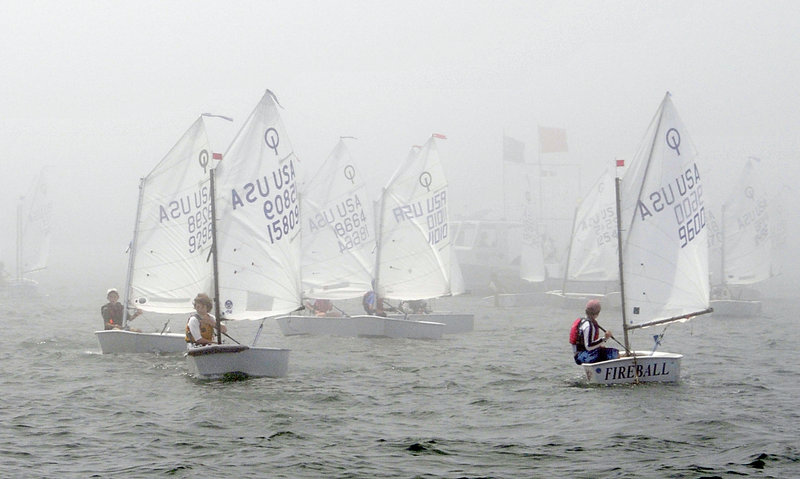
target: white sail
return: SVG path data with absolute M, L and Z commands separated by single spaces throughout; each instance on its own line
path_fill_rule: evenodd
M 615 281 L 619 278 L 617 235 L 614 178 L 611 172 L 607 170 L 601 175 L 582 200 L 576 211 L 565 276 L 568 281 Z
M 212 241 L 211 228 L 211 202 L 209 182 L 209 172 L 214 162 L 203 117 L 197 119 L 169 152 L 140 183 L 140 202 L 133 241 L 130 248 L 131 260 L 130 294 L 134 303 L 143 310 L 171 314 L 194 312 L 192 300 L 199 292 L 211 292 L 212 268 L 209 256 Z
M 352 158 L 343 140 L 340 140 L 336 147 L 316 173 L 304 186 L 301 196 L 301 207 L 304 220 L 303 241 L 303 287 L 305 295 L 312 298 L 333 299 L 344 299 L 358 297 L 371 289 L 372 271 L 374 263 L 375 233 L 372 202 L 368 195 L 364 170 Z
M 48 193 L 48 184 L 45 170 L 43 168 L 28 192 L 21 200 L 18 222 L 18 256 L 17 260 L 18 280 L 22 279 L 26 274 L 47 268 L 51 235 L 52 202 Z
M 301 305 L 301 235 L 299 197 L 297 187 L 297 159 L 279 114 L 273 94 L 268 90 L 238 133 L 215 172 L 216 251 L 218 264 L 219 304 L 223 315 L 228 319 L 257 319 L 293 311 Z
M 695 148 L 667 93 L 658 110 L 637 153 L 620 183 L 620 215 L 622 248 L 624 317 L 626 328 L 644 326 L 702 312 L 709 307 L 708 243 L 701 172 Z
M 447 181 L 439 157 L 435 137 L 431 137 L 422 148 L 414 148 L 396 171 L 383 192 L 379 217 L 378 250 L 376 256 L 376 281 L 379 294 L 387 299 L 412 300 L 444 296 L 451 293 L 450 277 L 451 273 L 451 239 L 448 215 Z
M 737 285 L 753 284 L 768 279 L 771 275 L 771 251 L 769 205 L 767 192 L 760 180 L 756 162 L 749 158 L 730 195 L 723 205 L 722 228 L 723 233 L 722 254 L 722 283 Z

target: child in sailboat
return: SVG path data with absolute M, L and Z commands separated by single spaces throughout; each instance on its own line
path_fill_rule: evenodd
M 312 303 L 308 301 L 305 302 L 305 306 L 316 316 L 339 316 L 338 312 L 334 311 L 334 307 L 332 301 L 327 299 L 315 299 Z
M 586 318 L 580 318 L 576 323 L 577 331 L 571 333 L 570 338 L 573 349 L 574 359 L 577 364 L 592 363 L 619 358 L 619 351 L 614 348 L 608 348 L 604 346 L 607 340 L 613 337 L 612 331 L 606 331 L 602 339 L 599 334 L 601 329 L 597 321 L 601 308 L 599 300 L 593 299 L 588 301 L 585 310 Z
M 362 298 L 362 306 L 367 314 L 377 316 L 386 316 L 384 309 L 384 299 L 378 296 L 375 290 L 375 280 L 373 280 L 372 285 L 373 289 L 366 292 Z
M 119 294 L 116 288 L 112 288 L 107 291 L 107 299 L 109 302 L 101 307 L 101 314 L 104 321 L 104 330 L 123 329 L 123 322 L 124 306 L 119 302 Z M 128 317 L 128 321 L 131 321 L 143 313 L 140 309 L 136 309 L 133 315 Z
M 187 322 L 186 331 L 186 341 L 188 347 L 204 346 L 215 344 L 216 318 L 209 313 L 213 308 L 213 302 L 207 294 L 203 293 L 199 293 L 195 298 L 193 303 L 196 313 L 191 316 Z M 221 325 L 221 332 L 226 333 L 227 329 L 225 325 Z

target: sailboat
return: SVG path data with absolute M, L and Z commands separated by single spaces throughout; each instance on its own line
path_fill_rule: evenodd
M 51 234 L 52 201 L 49 197 L 46 170 L 42 169 L 35 179 L 26 195 L 20 198 L 17 207 L 16 264 L 15 276 L 4 285 L 5 289 L 12 294 L 22 296 L 34 293 L 38 290 L 38 283 L 30 274 L 47 269 Z
M 759 160 L 749 158 L 746 163 L 731 193 L 722 206 L 721 222 L 718 234 L 711 250 L 719 256 L 719 279 L 711 289 L 711 304 L 717 314 L 724 316 L 746 316 L 751 317 L 761 313 L 761 302 L 747 297 L 746 287 L 765 281 L 771 277 L 773 271 L 770 211 L 767 193 L 760 180 L 757 167 Z
M 612 294 L 617 290 L 619 283 L 617 256 L 617 238 L 614 177 L 610 170 L 606 170 L 594 183 L 576 209 L 573 223 L 571 239 L 568 250 L 563 283 L 561 290 L 548 291 L 549 297 L 555 299 L 560 306 L 571 308 L 582 307 L 590 299 L 600 299 L 607 309 L 610 305 L 619 308 L 619 294 Z
M 305 184 L 301 193 L 301 208 L 304 216 L 302 275 L 304 297 L 327 300 L 342 300 L 359 298 L 371 288 L 376 232 L 373 226 L 373 208 L 367 192 L 367 183 L 360 164 L 352 157 L 344 139 L 340 139 L 333 151 L 311 179 Z M 380 317 L 356 317 L 338 309 L 330 315 L 290 314 L 277 317 L 276 321 L 284 335 L 326 335 L 346 337 L 368 336 L 425 337 L 426 323 L 415 329 L 385 328 L 386 323 L 395 323 Z
M 302 306 L 301 249 L 301 219 L 299 203 L 297 159 L 278 111 L 276 98 L 271 91 L 267 90 L 224 155 L 224 160 L 211 172 L 210 193 L 210 219 L 208 230 L 211 236 L 214 302 L 218 328 L 221 320 L 262 320 L 251 346 L 240 344 L 222 344 L 222 337 L 218 331 L 217 344 L 187 349 L 186 356 L 190 375 L 202 379 L 218 379 L 229 375 L 255 377 L 284 377 L 288 371 L 289 350 L 282 348 L 256 347 L 265 319 L 295 311 Z
M 437 139 L 445 139 L 444 135 L 433 134 L 422 147 L 413 147 L 404 163 L 399 166 L 382 192 L 378 216 L 378 231 L 375 272 L 375 290 L 379 296 L 387 300 L 405 301 L 424 300 L 463 293 L 463 280 L 453 248 L 453 237 L 448 214 L 448 184 L 438 150 Z M 390 317 L 416 320 L 420 319 L 445 325 L 444 333 L 470 332 L 474 326 L 474 315 L 470 313 L 438 312 L 439 313 L 390 315 Z
M 695 148 L 667 92 L 633 160 L 622 178 L 616 178 L 616 201 L 619 262 L 624 343 L 619 359 L 581 364 L 590 383 L 609 384 L 641 382 L 674 382 L 680 379 L 681 354 L 652 351 L 631 351 L 630 337 L 635 330 L 658 325 L 666 325 L 711 312 L 709 305 L 708 244 L 703 191 L 699 162 Z
M 412 309 L 413 302 L 401 302 L 399 305 L 400 312 L 389 313 L 387 317 L 392 318 L 402 319 L 406 321 L 421 321 L 443 323 L 444 327 L 443 334 L 457 334 L 470 332 L 474 330 L 474 313 L 461 313 L 453 311 L 434 311 L 424 302 L 417 305 L 417 308 Z M 465 289 L 464 280 L 456 254 L 451 251 L 450 280 L 450 295 L 455 296 L 460 295 L 465 293 Z M 422 313 L 419 310 L 421 305 L 424 305 Z
M 140 180 L 139 195 L 133 238 L 130 245 L 126 281 L 122 301 L 124 308 L 122 329 L 97 331 L 96 336 L 103 353 L 179 353 L 186 350 L 185 334 L 168 333 L 170 316 L 181 315 L 181 332 L 189 314 L 194 312 L 192 300 L 198 292 L 210 291 L 212 270 L 207 258 L 211 247 L 209 173 L 215 161 L 209 142 L 204 116 L 201 115 L 150 173 Z M 146 312 L 167 315 L 165 324 L 153 333 L 129 330 L 129 304 Z

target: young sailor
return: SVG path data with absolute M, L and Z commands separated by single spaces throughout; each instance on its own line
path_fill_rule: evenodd
M 119 294 L 116 288 L 112 288 L 107 290 L 107 303 L 101 307 L 101 315 L 104 321 L 104 330 L 118 329 L 122 329 L 124 310 L 124 306 L 119 301 Z M 136 309 L 134 313 L 128 317 L 128 321 L 131 321 L 142 314 L 142 310 Z M 131 330 L 128 326 L 125 328 Z M 140 330 L 132 330 L 138 332 Z
M 576 342 L 573 346 L 574 361 L 578 364 L 591 363 L 619 358 L 619 353 L 617 349 L 611 348 L 607 348 L 604 346 L 607 340 L 613 337 L 612 331 L 606 331 L 602 339 L 600 336 L 600 327 L 597 321 L 601 308 L 600 302 L 595 299 L 588 301 L 585 310 L 586 318 L 581 318 L 578 328 L 578 337 Z
M 207 294 L 203 293 L 199 293 L 194 300 L 194 305 L 196 313 L 191 316 L 187 322 L 186 331 L 186 341 L 188 347 L 199 346 L 204 346 L 214 344 L 214 338 L 216 327 L 216 318 L 209 313 L 213 307 L 213 302 Z M 221 332 L 225 333 L 227 330 L 225 326 L 221 324 Z

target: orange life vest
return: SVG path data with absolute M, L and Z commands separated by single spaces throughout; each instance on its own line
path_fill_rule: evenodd
M 208 324 L 200 319 L 198 315 L 194 314 L 192 317 L 198 318 L 201 336 L 201 337 L 209 341 L 213 341 L 214 337 L 214 326 Z M 194 343 L 196 342 L 192 335 L 190 331 L 189 325 L 187 320 L 185 337 L 185 341 L 190 343 Z

